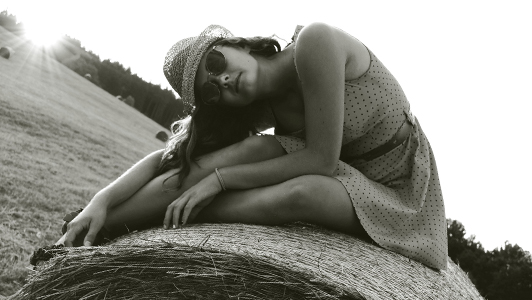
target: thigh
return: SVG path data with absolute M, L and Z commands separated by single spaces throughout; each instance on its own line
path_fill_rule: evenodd
M 296 190 L 293 194 L 296 199 L 296 204 L 295 209 L 299 209 L 302 211 L 303 221 L 325 226 L 329 228 L 344 232 L 358 235 L 364 233 L 362 226 L 358 218 L 350 197 L 342 183 L 336 179 L 332 177 L 317 175 L 310 175 L 300 177 L 295 180 Z
M 337 180 L 331 177 L 316 175 L 305 175 L 276 185 L 248 190 L 226 192 L 216 197 L 213 202 L 199 213 L 197 220 L 201 222 L 237 222 L 270 225 L 277 225 L 297 221 L 301 221 L 320 225 L 335 230 L 361 236 L 367 236 L 361 225 L 349 196 L 343 185 Z
M 255 162 L 274 158 L 285 154 L 284 150 L 273 136 L 252 136 L 240 142 L 212 153 L 201 156 L 197 162 L 192 164 L 190 172 L 182 184 L 181 188 L 177 188 L 177 179 L 176 174 L 179 170 L 170 170 L 152 179 L 128 199 L 110 210 L 105 226 L 112 231 L 119 233 L 124 233 L 130 230 L 138 229 L 155 224 L 162 224 L 167 206 L 176 199 L 186 190 L 214 171 L 214 168 Z

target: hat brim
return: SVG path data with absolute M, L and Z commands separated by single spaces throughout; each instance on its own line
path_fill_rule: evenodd
M 194 89 L 195 77 L 201 60 L 206 50 L 215 42 L 224 38 L 233 37 L 233 34 L 225 28 L 219 25 L 210 25 L 196 38 L 187 59 L 183 73 L 182 93 L 181 97 L 184 105 L 184 110 L 186 114 L 190 114 L 195 106 L 196 101 L 194 93 Z

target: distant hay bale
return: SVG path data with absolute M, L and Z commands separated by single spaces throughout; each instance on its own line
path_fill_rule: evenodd
M 116 98 L 117 99 L 121 101 L 124 101 L 123 97 L 121 95 L 117 95 Z
M 168 136 L 166 132 L 162 131 L 160 131 L 156 134 L 156 138 L 164 142 L 166 142 L 168 140 Z
M 134 107 L 135 103 L 135 100 L 133 96 L 130 95 L 126 97 L 123 101 L 127 104 L 132 107 Z
M 8 47 L 4 47 L 6 46 L 0 48 L 0 56 L 6 59 L 9 59 L 12 52 L 12 49 Z
M 465 273 L 449 259 L 447 271 L 436 271 L 400 255 L 350 236 L 315 227 L 300 224 L 280 227 L 261 226 L 237 224 L 202 224 L 189 226 L 176 230 L 153 229 L 126 235 L 104 246 L 98 247 L 63 248 L 50 251 L 55 255 L 50 261 L 41 263 L 25 285 L 12 299 L 171 299 L 181 298 L 202 299 L 456 299 L 482 299 Z
M 92 80 L 92 77 L 90 73 L 88 73 L 84 75 L 85 78 L 89 80 Z

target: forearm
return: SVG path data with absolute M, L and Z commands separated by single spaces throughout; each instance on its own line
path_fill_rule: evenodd
M 332 168 L 333 163 L 327 162 L 317 153 L 309 149 L 305 149 L 286 155 L 265 161 L 249 164 L 244 164 L 227 167 L 219 170 L 228 189 L 246 189 L 277 184 L 299 176 L 313 174 L 318 175 L 331 176 L 336 166 L 336 162 Z
M 143 186 L 154 177 L 155 173 L 156 172 L 164 150 L 158 150 L 148 155 L 133 166 L 118 178 L 96 194 L 91 201 L 90 204 L 97 204 L 106 206 L 109 209 L 121 203 L 125 200 L 129 198 Z

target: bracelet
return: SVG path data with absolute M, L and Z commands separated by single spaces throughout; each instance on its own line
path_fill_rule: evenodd
M 215 172 L 217 176 L 221 186 L 224 192 L 225 190 L 226 192 L 226 187 L 223 179 L 220 173 L 218 168 L 215 168 Z

